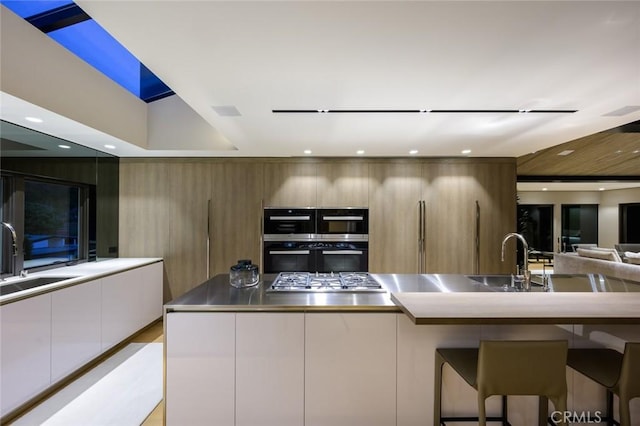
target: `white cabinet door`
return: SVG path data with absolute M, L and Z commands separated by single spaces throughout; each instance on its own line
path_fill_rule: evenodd
M 145 266 L 138 269 L 140 276 L 141 306 L 140 311 L 140 319 L 139 328 L 144 327 L 162 316 L 163 298 L 163 263 L 160 262 Z
M 77 369 L 100 353 L 101 349 L 101 280 L 95 280 L 51 293 L 52 303 L 52 321 L 51 330 L 52 336 L 51 373 L 52 383 L 56 382 Z
M 396 425 L 396 315 L 383 313 L 314 313 L 305 315 L 305 426 L 350 426 L 354 425 L 381 426 Z
M 4 415 L 48 387 L 51 381 L 51 294 L 44 294 L 0 307 L 0 369 L 2 373 L 0 377 L 0 415 Z
M 165 405 L 167 426 L 234 425 L 235 419 L 235 313 L 221 313 L 205 312 L 201 313 L 175 312 L 166 314 L 165 334 L 166 356 L 166 394 Z M 269 398 L 269 395 L 262 395 L 261 398 Z
M 101 332 L 102 338 L 101 350 L 106 350 L 128 337 L 136 331 L 141 328 L 140 313 L 140 307 L 142 303 L 142 294 L 140 288 L 140 274 L 138 269 L 134 269 L 102 278 L 101 292 L 102 300 L 101 308 L 102 314 L 102 327 Z
M 299 426 L 304 424 L 304 313 L 237 313 L 236 321 L 236 426 Z

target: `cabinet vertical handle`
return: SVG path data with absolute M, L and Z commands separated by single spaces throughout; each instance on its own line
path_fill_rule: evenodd
M 210 277 L 211 252 L 211 200 L 210 198 L 207 203 L 207 227 L 206 250 L 206 257 L 207 255 L 206 264 L 206 269 L 207 281 Z
M 422 255 L 421 253 L 422 259 L 422 269 L 421 273 L 426 273 L 426 258 L 427 250 L 426 241 L 427 233 L 426 228 L 427 222 L 426 205 L 426 201 L 422 200 L 421 202 L 422 214 Z
M 418 239 L 418 250 L 417 254 L 418 258 L 418 273 L 423 273 L 423 249 L 424 251 L 423 242 L 424 244 L 423 237 L 424 232 L 423 227 L 424 222 L 423 221 L 423 217 L 422 200 L 418 200 L 417 206 L 418 210 L 418 231 L 417 235 Z
M 477 199 L 475 202 L 475 223 L 476 227 L 475 232 L 475 273 L 478 274 L 480 273 L 480 209 L 479 202 Z

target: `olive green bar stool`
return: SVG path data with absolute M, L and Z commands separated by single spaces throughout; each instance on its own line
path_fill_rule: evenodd
M 640 342 L 626 342 L 623 354 L 613 349 L 599 348 L 569 349 L 567 362 L 568 366 L 604 387 L 607 394 L 607 403 L 606 414 L 603 419 L 609 425 L 632 426 L 629 401 L 636 397 L 640 397 Z M 615 421 L 613 414 L 613 393 L 619 397 L 619 414 L 620 422 Z M 635 419 L 635 425 L 640 424 L 640 419 Z
M 462 422 L 469 421 L 478 422 L 480 426 L 485 426 L 487 422 L 500 422 L 504 425 L 508 425 L 507 395 L 539 395 L 538 425 L 555 424 L 548 416 L 548 400 L 551 400 L 556 411 L 566 411 L 567 390 L 566 375 L 566 367 L 568 344 L 567 340 L 539 341 L 494 341 L 482 340 L 478 348 L 436 348 L 435 372 L 434 425 L 446 425 L 446 422 Z M 466 382 L 477 390 L 478 406 L 478 417 L 457 417 L 441 416 L 442 371 L 444 364 L 449 364 Z M 496 417 L 486 417 L 485 399 L 493 395 L 502 395 L 502 414 Z

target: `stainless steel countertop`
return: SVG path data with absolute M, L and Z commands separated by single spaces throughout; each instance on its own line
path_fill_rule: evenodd
M 167 312 L 180 311 L 220 311 L 235 312 L 258 311 L 363 311 L 374 312 L 378 311 L 401 312 L 390 298 L 391 293 L 425 292 L 448 293 L 484 292 L 497 293 L 510 292 L 514 289 L 502 286 L 510 277 L 498 275 L 472 276 L 453 274 L 372 274 L 387 291 L 374 293 L 306 292 L 265 292 L 277 274 L 265 274 L 257 286 L 241 289 L 230 286 L 228 274 L 220 274 L 166 304 L 165 308 Z M 586 275 L 549 275 L 549 292 L 640 292 L 640 283 L 593 274 Z M 531 292 L 542 292 L 542 287 L 534 285 Z M 534 281 L 540 281 L 538 277 L 533 276 Z

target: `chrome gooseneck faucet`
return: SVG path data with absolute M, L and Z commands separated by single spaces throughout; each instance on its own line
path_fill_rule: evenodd
M 12 239 L 13 257 L 17 256 L 17 235 L 14 227 L 9 223 L 5 222 L 1 222 L 3 227 L 6 227 L 11 233 Z
M 522 273 L 523 279 L 523 286 L 524 290 L 529 291 L 531 287 L 531 277 L 530 272 L 528 266 L 528 244 L 525 238 L 521 234 L 515 233 L 507 233 L 502 241 L 501 256 L 501 261 L 504 262 L 505 256 L 505 246 L 507 242 L 510 238 L 517 238 L 522 242 L 524 253 L 523 269 Z
M 18 252 L 17 243 L 17 235 L 14 227 L 9 223 L 5 222 L 1 222 L 2 226 L 6 227 L 10 232 L 11 233 L 12 241 L 12 250 L 13 262 L 12 273 L 15 274 L 16 265 L 16 261 L 15 260 L 17 256 Z M 4 280 L 4 276 L 3 275 L 2 280 Z

